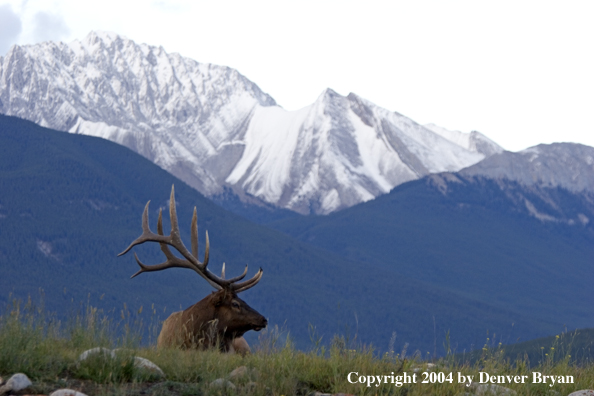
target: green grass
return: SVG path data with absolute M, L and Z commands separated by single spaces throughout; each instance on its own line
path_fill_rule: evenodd
M 24 372 L 33 382 L 32 392 L 47 394 L 56 389 L 66 387 L 79 390 L 91 395 L 200 395 L 221 394 L 252 395 L 306 395 L 314 391 L 333 393 L 341 392 L 359 395 L 457 395 L 470 389 L 458 383 L 458 373 L 478 379 L 480 371 L 499 376 L 529 375 L 529 380 L 524 384 L 504 384 L 522 395 L 548 395 L 551 388 L 565 395 L 577 390 L 594 388 L 594 365 L 590 362 L 577 362 L 571 359 L 569 351 L 559 358 L 554 355 L 561 350 L 561 338 L 556 338 L 538 362 L 532 362 L 526 357 L 512 360 L 506 356 L 505 347 L 484 345 L 470 364 L 449 350 L 445 358 L 433 362 L 436 366 L 429 369 L 418 353 L 409 357 L 405 350 L 398 353 L 391 351 L 380 356 L 370 347 L 358 345 L 338 335 L 326 347 L 313 334 L 311 350 L 305 352 L 297 350 L 288 338 L 281 338 L 277 328 L 264 330 L 253 347 L 253 353 L 245 357 L 223 354 L 216 351 L 188 351 L 173 349 L 160 349 L 142 344 L 143 327 L 148 325 L 135 320 L 133 314 L 124 308 L 119 322 L 112 320 L 100 310 L 90 307 L 72 316 L 68 323 L 62 323 L 44 312 L 43 306 L 37 307 L 30 300 L 26 302 L 13 301 L 0 318 L 0 376 L 6 379 L 13 373 Z M 412 375 L 416 367 L 420 371 L 417 375 L 417 383 L 397 386 L 390 383 L 377 386 L 358 383 L 352 384 L 347 380 L 350 372 L 358 372 L 351 379 L 371 375 L 401 376 L 404 372 Z M 144 374 L 134 367 L 133 356 L 141 356 L 157 364 L 166 373 L 166 379 Z M 237 388 L 233 391 L 217 388 L 210 385 L 215 379 L 228 377 L 232 370 L 241 366 L 249 368 L 246 376 L 232 380 Z M 547 375 L 573 376 L 574 384 L 532 384 L 532 371 Z M 122 349 L 115 359 L 98 354 L 82 362 L 77 357 L 84 351 L 97 346 Z M 425 376 L 435 383 L 421 383 Z M 449 373 L 453 381 L 447 382 Z M 426 371 L 437 374 L 421 374 Z

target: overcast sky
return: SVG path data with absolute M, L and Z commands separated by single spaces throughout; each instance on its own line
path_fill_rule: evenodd
M 92 30 L 112 31 L 138 42 L 163 46 L 167 52 L 178 52 L 197 61 L 226 65 L 237 69 L 267 92 L 285 109 L 294 110 L 311 104 L 325 88 L 331 88 L 343 95 L 353 92 L 380 106 L 407 116 L 422 124 L 431 122 L 452 130 L 478 130 L 509 150 L 515 151 L 541 143 L 565 141 L 594 145 L 594 1 L 422 1 L 364 1 L 284 0 L 148 1 L 0 0 L 0 55 L 4 55 L 13 44 L 29 44 L 49 40 L 70 41 L 83 38 Z

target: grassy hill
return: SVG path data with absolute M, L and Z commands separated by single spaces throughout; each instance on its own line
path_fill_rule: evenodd
M 192 272 L 174 269 L 128 279 L 138 268 L 132 256 L 116 257 L 140 233 L 141 213 L 147 201 L 151 200 L 150 219 L 154 230 L 158 208 L 166 206 L 172 183 L 175 187 L 182 236 L 188 241 L 192 208 L 197 205 L 202 256 L 204 231 L 208 229 L 211 243 L 211 269 L 216 272 L 226 261 L 228 277 L 241 272 L 245 264 L 250 264 L 249 277 L 261 266 L 265 275 L 258 286 L 242 294 L 242 298 L 277 325 L 289 332 L 299 348 L 311 346 L 310 336 L 326 342 L 337 332 L 386 351 L 393 332 L 398 334 L 394 346 L 398 351 L 408 342 L 410 351 L 418 349 L 423 353 L 443 352 L 442 343 L 447 331 L 460 350 L 483 344 L 486 335 L 495 333 L 504 339 L 527 339 L 556 333 L 567 321 L 554 315 L 546 318 L 535 316 L 522 304 L 513 307 L 485 302 L 449 288 L 435 286 L 435 276 L 419 276 L 405 266 L 391 267 L 375 257 L 371 249 L 386 241 L 401 247 L 403 243 L 422 244 L 425 239 L 400 238 L 406 234 L 417 235 L 418 231 L 402 228 L 395 234 L 385 234 L 393 231 L 384 223 L 344 221 L 336 236 L 345 247 L 350 244 L 350 259 L 266 227 L 257 225 L 224 210 L 150 162 L 127 149 L 105 140 L 53 131 L 16 118 L 0 116 L 0 288 L 0 303 L 10 301 L 9 294 L 23 299 L 32 294 L 34 301 L 42 288 L 46 307 L 64 317 L 87 301 L 117 317 L 124 308 L 135 313 L 143 307 L 143 320 L 163 319 L 170 313 L 193 304 L 212 290 L 205 282 Z M 435 260 L 434 266 L 444 265 L 442 250 L 427 246 L 417 252 L 413 249 L 392 256 L 397 263 Z M 157 246 L 141 246 L 136 250 L 144 263 L 157 263 L 163 260 Z M 586 311 L 576 302 L 575 311 L 580 315 Z M 339 234 L 349 230 L 349 239 L 341 240 Z M 248 338 L 253 340 L 257 334 L 250 332 Z M 397 214 L 385 214 L 390 219 Z

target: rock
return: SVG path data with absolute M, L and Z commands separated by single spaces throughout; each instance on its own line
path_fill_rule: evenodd
M 234 391 L 236 390 L 236 386 L 230 381 L 222 378 L 219 378 L 210 383 L 209 387 L 212 388 L 216 388 L 229 390 Z
M 570 396 L 594 396 L 594 390 L 580 390 L 567 395 Z
M 332 396 L 332 395 L 327 393 L 323 393 L 316 391 L 317 392 L 312 392 L 307 395 L 308 396 Z
M 32 383 L 26 375 L 22 373 L 17 373 L 7 380 L 6 384 L 0 387 L 0 395 L 10 392 L 14 392 L 19 391 L 28 387 L 32 385 Z
M 51 393 L 49 396 L 87 396 L 86 394 L 74 390 L 68 389 L 60 389 Z
M 106 356 L 115 357 L 115 355 L 113 351 L 107 348 L 101 347 L 97 347 L 88 350 L 82 353 L 81 354 L 78 359 L 80 361 L 86 360 L 88 358 L 93 355 L 102 354 Z
M 83 361 L 87 359 L 91 356 L 101 354 L 106 357 L 111 357 L 109 358 L 115 359 L 118 354 L 121 355 L 125 353 L 131 353 L 132 351 L 125 349 L 119 348 L 112 350 L 105 348 L 101 347 L 97 347 L 88 350 L 82 353 L 79 357 L 78 361 Z M 165 377 L 164 372 L 155 364 L 149 360 L 138 356 L 134 356 L 134 367 L 147 373 L 159 376 L 160 377 Z
M 491 384 L 482 384 L 475 387 L 475 395 L 480 396 L 507 396 L 518 395 L 515 391 L 505 387 L 499 385 Z
M 341 393 L 337 393 L 331 396 L 356 396 L 352 394 Z
M 148 373 L 162 377 L 165 377 L 165 373 L 155 364 L 149 360 L 141 357 L 136 356 L 134 359 L 134 366 L 138 369 L 146 371 Z

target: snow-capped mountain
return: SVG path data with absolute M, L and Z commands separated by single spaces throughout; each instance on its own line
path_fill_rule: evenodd
M 344 97 L 329 89 L 322 93 L 313 104 L 297 111 L 286 111 L 252 82 L 231 68 L 197 62 L 177 54 L 168 54 L 163 48 L 140 44 L 112 33 L 92 32 L 83 40 L 67 44 L 49 42 L 28 46 L 14 46 L 0 61 L 0 113 L 21 117 L 58 130 L 101 137 L 126 146 L 146 157 L 206 195 L 216 195 L 229 186 L 241 197 L 253 196 L 275 205 L 303 213 L 327 213 L 369 200 L 390 190 L 397 185 L 435 172 L 456 171 L 478 162 L 502 148 L 474 131 L 466 140 L 454 134 L 438 133 L 399 114 L 381 108 L 353 94 Z
M 64 131 L 101 137 L 129 147 L 180 178 L 207 195 L 216 192 L 220 187 L 216 178 L 204 164 L 205 160 L 215 159 L 209 168 L 218 169 L 233 168 L 233 159 L 225 162 L 236 131 L 241 130 L 254 107 L 275 105 L 274 100 L 263 92 L 254 84 L 231 68 L 199 63 L 176 54 L 168 54 L 161 48 L 136 43 L 111 33 L 93 32 L 82 41 L 75 41 L 69 44 L 47 42 L 31 46 L 14 46 L 4 58 L 0 58 L 0 112 L 33 121 L 43 126 Z

